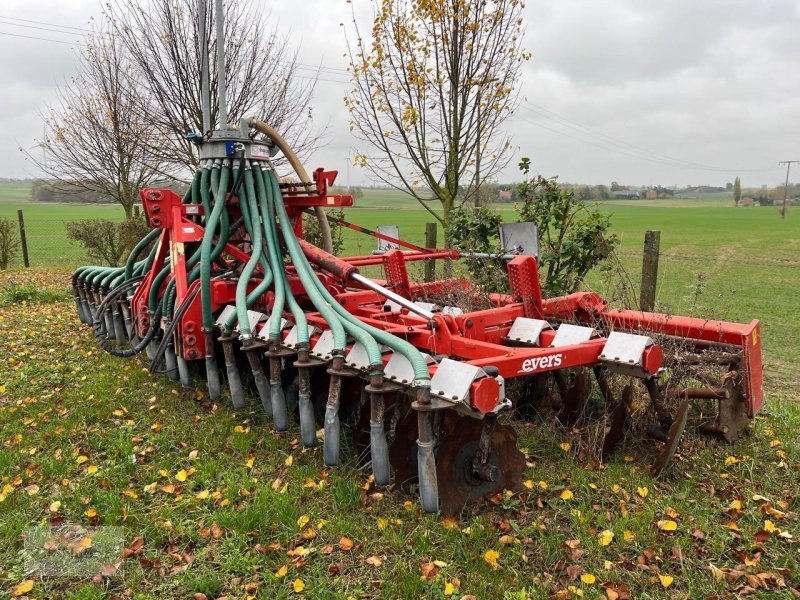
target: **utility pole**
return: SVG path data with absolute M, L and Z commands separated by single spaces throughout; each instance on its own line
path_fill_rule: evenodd
M 785 186 L 784 197 L 781 213 L 782 218 L 785 218 L 787 207 L 788 190 L 789 174 L 790 168 L 793 163 L 800 163 L 800 160 L 790 160 L 788 161 L 780 161 L 779 165 L 785 165 L 787 166 Z

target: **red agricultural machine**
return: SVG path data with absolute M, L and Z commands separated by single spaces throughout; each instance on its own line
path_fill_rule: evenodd
M 546 397 L 554 399 L 557 420 L 567 425 L 585 417 L 588 402 L 602 407 L 594 413 L 602 422 L 602 456 L 617 448 L 629 427 L 637 382 L 650 407 L 649 435 L 664 444 L 655 460 L 654 473 L 660 474 L 674 455 L 687 422 L 689 402 L 717 404 L 701 428 L 733 442 L 760 409 L 763 399 L 759 321 L 741 324 L 612 308 L 594 292 L 581 292 L 554 298 L 541 297 L 534 224 L 509 224 L 501 229 L 510 293 L 483 293 L 460 277 L 417 283 L 408 278 L 408 265 L 417 261 L 452 261 L 473 256 L 454 249 L 423 248 L 392 239 L 400 248 L 366 256 L 338 257 L 303 240 L 303 214 L 312 212 L 326 228 L 325 207 L 352 207 L 353 197 L 329 193 L 337 173 L 317 169 L 310 178 L 279 133 L 254 118 L 230 128 L 225 117 L 223 72 L 219 129 L 212 129 L 207 102 L 204 107 L 205 133 L 195 136 L 201 165 L 185 195 L 153 188 L 140 191 L 151 232 L 134 249 L 124 268 L 82 267 L 72 276 L 76 307 L 82 321 L 92 326 L 100 346 L 119 357 L 147 353 L 151 372 L 162 372 L 190 387 L 203 378 L 212 399 L 222 398 L 224 386 L 237 410 L 256 397 L 278 431 L 288 430 L 293 415 L 299 422 L 303 445 L 315 446 L 322 428 L 322 458 L 328 467 L 339 465 L 342 448 L 352 448 L 370 461 L 376 485 L 417 485 L 424 511 L 453 513 L 472 500 L 520 485 L 526 459 L 516 446 L 516 432 L 501 416 Z M 282 183 L 271 161 L 279 151 L 291 162 L 297 178 Z M 361 270 L 383 270 L 380 278 L 365 277 Z M 207 76 L 203 78 L 203 98 L 208 99 Z M 341 443 L 343 430 L 350 433 L 351 442 Z

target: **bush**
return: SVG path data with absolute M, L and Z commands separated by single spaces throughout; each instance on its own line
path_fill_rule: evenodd
M 0 270 L 4 270 L 8 268 L 11 262 L 19 252 L 20 244 L 16 226 L 13 222 L 6 218 L 0 219 Z
M 561 189 L 556 178 L 535 177 L 527 180 L 530 167 L 529 159 L 523 159 L 520 166 L 527 179 L 518 186 L 516 209 L 519 222 L 535 222 L 539 231 L 539 257 L 540 277 L 543 294 L 548 297 L 562 295 L 576 291 L 589 271 L 603 262 L 612 254 L 619 241 L 615 235 L 609 233 L 611 219 L 599 211 L 596 206 L 589 207 L 575 198 L 574 190 Z M 450 212 L 449 238 L 454 247 L 467 251 L 500 253 L 498 231 L 502 217 L 489 207 L 474 208 L 462 206 Z M 505 265 L 501 261 L 468 259 L 466 265 L 474 282 L 480 286 L 499 291 L 507 291 L 508 283 Z
M 536 222 L 539 233 L 539 263 L 543 292 L 552 296 L 562 295 L 576 291 L 589 271 L 607 259 L 619 243 L 617 236 L 609 232 L 611 225 L 610 217 L 600 212 L 596 206 L 589 207 L 575 199 L 574 191 L 562 189 L 557 183 L 557 177 L 547 178 L 539 175 L 527 180 L 530 168 L 530 161 L 523 157 L 520 167 L 527 179 L 517 187 L 520 199 L 519 220 Z
M 303 215 L 303 239 L 308 242 L 318 247 L 322 247 L 322 239 L 318 221 L 315 215 Z M 343 227 L 332 220 L 329 220 L 331 232 L 332 244 L 332 255 L 339 256 L 344 246 Z M 332 217 L 338 219 L 344 219 L 344 212 L 342 208 L 337 210 L 325 211 Z
M 70 222 L 66 223 L 67 236 L 87 250 L 87 254 L 91 259 L 117 268 L 138 242 L 149 232 L 149 228 L 143 219 L 132 218 L 119 222 L 103 219 L 90 219 Z

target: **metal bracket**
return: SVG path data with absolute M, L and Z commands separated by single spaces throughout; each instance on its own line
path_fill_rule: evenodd
M 645 378 L 651 376 L 643 370 L 643 356 L 646 349 L 655 343 L 650 337 L 616 331 L 612 331 L 609 335 L 599 358 L 610 370 L 641 378 Z
M 533 319 L 525 317 L 518 317 L 512 325 L 506 337 L 507 341 L 536 346 L 540 344 L 540 336 L 542 331 L 552 329 L 550 325 L 547 321 L 538 319 Z
M 385 367 L 384 374 L 384 378 L 398 383 L 410 385 L 414 380 L 414 373 L 412 365 L 406 357 L 400 353 L 395 352 L 390 359 Z M 429 354 L 421 353 L 428 365 L 435 364 L 435 360 Z
M 298 337 L 299 331 L 297 325 L 294 325 L 281 344 L 287 347 L 294 348 L 298 345 Z M 308 324 L 307 326 L 308 334 L 309 339 L 320 330 L 313 325 Z
M 345 359 L 345 364 L 354 368 L 365 370 L 369 369 L 371 365 L 366 348 L 361 342 L 356 342 L 351 348 Z M 390 351 L 389 347 L 381 344 L 381 353 L 384 354 Z
M 334 347 L 335 341 L 333 331 L 329 329 L 322 332 L 316 343 L 311 350 L 311 354 L 325 360 L 330 360 L 332 357 L 332 352 L 335 348 Z
M 588 341 L 597 335 L 597 331 L 592 328 L 574 325 L 567 323 L 562 323 L 559 327 L 551 344 L 550 347 L 560 347 L 584 343 Z
M 225 323 L 236 310 L 235 306 L 231 305 L 225 305 L 223 309 L 217 318 L 215 324 L 220 327 L 223 327 Z M 247 310 L 248 318 L 251 332 L 256 329 L 261 319 L 266 318 L 266 314 L 256 311 Z M 234 330 L 239 331 L 240 329 L 238 321 Z
M 266 321 L 258 333 L 258 337 L 265 340 L 269 339 L 269 336 L 271 325 L 272 316 L 269 316 Z M 281 331 L 294 325 L 287 319 L 281 318 L 281 324 L 280 329 Z

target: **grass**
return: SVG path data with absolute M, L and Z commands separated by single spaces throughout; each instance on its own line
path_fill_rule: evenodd
M 295 580 L 301 580 L 305 597 L 446 597 L 444 592 L 488 598 L 602 597 L 606 586 L 639 597 L 723 597 L 755 590 L 755 597 L 789 597 L 799 587 L 797 493 L 800 370 L 796 357 L 800 326 L 792 313 L 800 280 L 798 218 L 793 210 L 783 222 L 771 208 L 734 209 L 721 201 L 619 201 L 603 203 L 621 240 L 620 260 L 631 276 L 626 285 L 594 272 L 585 285 L 620 302 L 634 303 L 644 230 L 661 229 L 662 252 L 658 294 L 659 308 L 668 312 L 746 321 L 762 319 L 768 404 L 748 435 L 734 447 L 691 434 L 668 475 L 656 481 L 646 472 L 657 448 L 634 438 L 604 466 L 583 458 L 578 438 L 545 422 L 515 423 L 528 459 L 525 492 L 469 509 L 456 522 L 422 514 L 415 497 L 396 490 L 373 490 L 366 471 L 348 455 L 340 469 L 323 470 L 319 450 L 303 451 L 296 423 L 288 433 L 277 434 L 255 406 L 235 413 L 226 402 L 214 406 L 201 391 L 188 392 L 146 374 L 140 362 L 114 359 L 101 351 L 74 315 L 66 271 L 35 269 L 0 274 L 0 565 L 0 596 L 26 580 L 20 551 L 25 526 L 63 522 L 124 527 L 130 553 L 123 576 L 99 582 L 63 578 L 36 580 L 30 595 L 37 598 L 192 598 L 295 597 Z M 116 207 L 0 203 L 0 216 L 16 216 L 16 206 L 24 208 L 34 263 L 79 264 L 81 256 L 44 224 L 100 215 L 122 215 Z M 381 224 L 399 224 L 402 238 L 421 244 L 427 212 L 396 206 L 390 197 L 369 198 L 348 212 L 348 219 L 371 228 Z M 347 253 L 366 254 L 375 249 L 375 240 L 346 231 Z M 764 531 L 766 519 L 792 540 Z M 488 550 L 499 552 L 496 571 L 485 559 Z M 658 521 L 675 521 L 675 532 L 659 530 Z M 606 530 L 615 534 L 607 547 L 598 536 Z M 658 575 L 674 578 L 666 589 Z
M 797 469 L 800 465 L 800 410 L 795 389 L 770 386 L 768 406 L 745 439 L 734 447 L 691 433 L 671 471 L 656 481 L 646 472 L 656 450 L 654 444 L 633 439 L 604 466 L 583 458 L 575 438 L 545 422 L 516 423 L 528 462 L 525 491 L 468 509 L 456 520 L 421 514 L 416 496 L 371 487 L 367 470 L 358 467 L 349 453 L 338 470 L 323 469 L 320 450 L 302 450 L 296 423 L 287 433 L 277 434 L 255 405 L 234 413 L 227 400 L 216 406 L 199 390 L 185 391 L 161 378 L 150 378 L 139 361 L 114 359 L 99 349 L 74 315 L 72 302 L 57 297 L 68 284 L 68 275 L 59 271 L 32 270 L 2 274 L 1 289 L 29 285 L 53 295 L 0 307 L 0 488 L 0 590 L 6 593 L 27 580 L 20 552 L 25 526 L 62 522 L 124 527 L 129 556 L 124 565 L 124 575 L 101 580 L 50 578 L 32 580 L 31 597 L 81 599 L 124 597 L 138 600 L 199 597 L 284 598 L 303 596 L 314 598 L 446 598 L 445 593 L 491 598 L 605 597 L 605 587 L 637 597 L 656 598 L 725 596 L 757 584 L 756 597 L 791 597 L 788 587 L 799 588 L 797 543 L 766 528 L 798 535 Z M 675 521 L 676 531 L 662 531 L 658 522 Z M 497 551 L 496 570 L 487 559 L 487 551 Z M 614 534 L 608 546 L 601 542 L 606 530 Z

